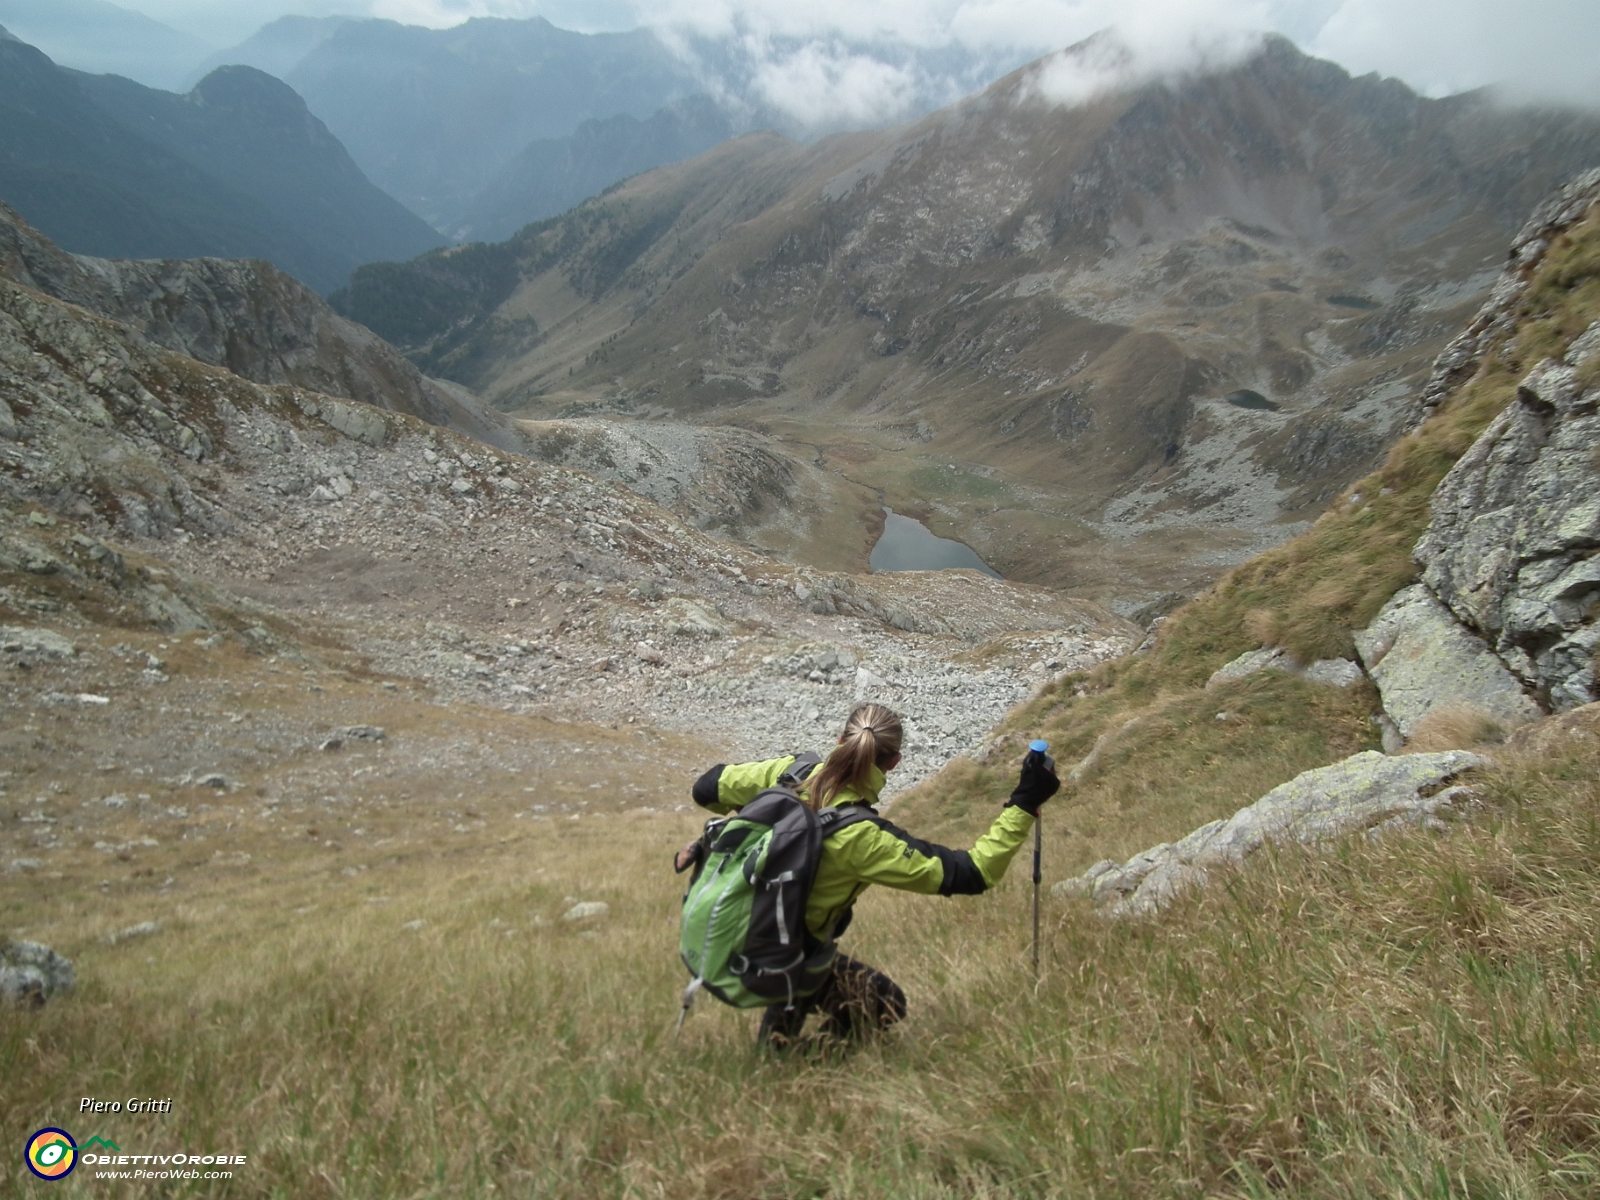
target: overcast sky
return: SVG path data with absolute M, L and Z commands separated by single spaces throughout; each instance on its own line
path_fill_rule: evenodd
M 590 32 L 668 23 L 707 33 L 735 33 L 758 58 L 777 36 L 822 39 L 805 62 L 793 61 L 792 45 L 774 65 L 790 72 L 809 70 L 822 84 L 842 72 L 870 70 L 870 64 L 850 61 L 848 52 L 827 46 L 829 38 L 903 40 L 926 48 L 956 43 L 983 52 L 1018 51 L 1045 54 L 1115 23 L 1132 32 L 1131 41 L 1170 59 L 1199 32 L 1202 43 L 1214 42 L 1219 32 L 1276 29 L 1313 54 L 1332 59 L 1357 74 L 1374 71 L 1397 76 L 1424 93 L 1435 96 L 1498 83 L 1520 99 L 1563 100 L 1600 108 L 1600 4 L 1593 0 L 805 0 L 415 0 L 118 0 L 124 5 L 223 45 L 238 42 L 269 20 L 287 13 L 372 15 L 442 28 L 474 16 L 545 16 L 558 26 Z

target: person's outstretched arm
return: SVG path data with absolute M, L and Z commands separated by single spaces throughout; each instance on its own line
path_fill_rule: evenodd
M 957 850 L 919 839 L 881 818 L 848 827 L 835 835 L 834 866 L 861 881 L 926 894 L 952 895 L 981 893 L 998 883 L 1031 831 L 1040 806 L 1059 789 L 1059 779 L 1041 763 L 1025 762 L 1017 788 L 989 829 L 969 850 Z

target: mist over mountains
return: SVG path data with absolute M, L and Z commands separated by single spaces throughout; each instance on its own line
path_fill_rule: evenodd
M 970 543 L 1001 571 L 1040 582 L 1157 596 L 1188 589 L 1302 521 L 1384 450 L 1408 417 L 1401 400 L 1492 277 L 1497 251 L 1535 197 L 1600 157 L 1596 119 L 1577 112 L 1498 109 L 1483 94 L 1428 100 L 1393 79 L 1356 77 L 1277 38 L 1227 37 L 1165 51 L 1105 34 L 1024 67 L 984 90 L 893 130 L 816 133 L 915 110 L 993 62 L 956 46 L 728 34 L 649 31 L 581 35 L 540 20 L 477 19 L 443 30 L 372 19 L 284 18 L 214 61 L 253 59 L 212 69 L 184 96 L 29 62 L 36 79 L 16 92 L 7 200 L 68 249 L 113 257 L 259 254 L 333 297 L 340 311 L 401 346 L 418 366 L 534 418 L 669 414 L 741 425 L 851 460 L 838 519 L 855 523 L 869 493 Z M 824 521 L 801 554 L 855 553 Z M 448 239 L 472 243 L 408 259 Z M 102 149 L 72 149 L 94 128 Z
M 218 50 L 207 56 L 192 72 L 189 81 L 191 85 L 216 68 L 228 65 L 250 65 L 282 79 L 313 50 L 353 19 L 345 16 L 313 17 L 289 15 L 270 22 L 239 45 Z
M 1593 104 L 1592 69 L 1568 48 L 1529 44 L 1539 17 L 1516 23 L 1475 9 L 1458 20 L 1426 21 L 1427 0 L 1364 16 L 1359 1 L 1288 0 L 1248 11 L 1229 3 L 1167 12 L 1164 0 L 1121 5 L 1046 5 L 1026 13 L 1015 6 L 961 3 L 929 9 L 877 5 L 792 8 L 749 0 L 724 8 L 668 5 L 647 11 L 623 4 L 544 7 L 507 0 L 463 6 L 453 0 L 357 1 L 345 15 L 288 15 L 272 0 L 214 11 L 198 0 L 148 0 L 143 8 L 186 29 L 184 34 L 103 0 L 0 0 L 0 23 L 13 11 L 12 31 L 74 68 L 121 73 L 148 84 L 185 91 L 217 65 L 251 65 L 290 82 L 343 143 L 368 177 L 454 240 L 496 239 L 631 174 L 706 149 L 712 130 L 700 121 L 689 131 L 673 104 L 694 94 L 714 103 L 732 132 L 771 128 L 803 141 L 834 131 L 883 127 L 955 103 L 1042 52 L 1114 22 L 1141 55 L 1182 73 L 1205 59 L 1218 38 L 1256 38 L 1249 30 L 1273 28 L 1361 70 L 1380 65 L 1433 96 L 1500 78 L 1510 94 Z M 237 38 L 252 13 L 269 22 L 239 44 L 220 51 L 193 38 Z M 624 121 L 606 127 L 598 152 L 578 126 L 625 118 L 658 126 L 644 131 Z M 1424 28 L 1429 36 L 1404 38 L 1409 50 L 1384 45 L 1383 31 Z M 521 156 L 537 167 L 539 181 L 523 202 L 506 203 L 530 173 Z M 1588 21 L 1576 12 L 1561 12 L 1558 24 L 1581 40 Z M 554 27 L 545 16 L 579 27 L 628 32 L 580 33 Z M 331 6 L 316 2 L 304 11 L 327 14 Z M 479 18 L 445 28 L 470 12 Z
M 214 72 L 183 97 L 112 75 L 90 75 L 58 67 L 36 48 L 14 40 L 0 42 L 0 196 L 61 245 L 79 253 L 127 258 L 256 257 L 267 259 L 321 292 L 340 287 L 355 266 L 378 259 L 410 256 L 444 241 L 433 229 L 367 180 L 339 143 L 286 84 L 250 67 L 232 67 Z
M 735 134 L 733 120 L 707 96 L 694 95 L 675 102 L 642 121 L 624 113 L 606 120 L 586 120 L 568 137 L 533 140 L 472 200 L 453 229 L 463 240 L 500 241 L 532 222 L 560 214 L 627 177 L 667 163 L 683 161 L 705 152 Z
M 137 11 L 100 0 L 0 0 L 0 22 L 17 38 L 39 48 L 58 61 L 70 61 L 76 68 L 95 73 L 115 73 L 135 78 L 153 86 L 178 89 L 208 48 L 201 39 L 172 28 Z
M 834 129 L 881 126 L 949 103 L 1020 64 L 1025 54 L 977 54 L 959 47 L 919 48 L 889 40 L 831 43 L 821 55 L 810 38 L 776 38 L 755 54 L 742 38 L 640 28 L 624 33 L 583 34 L 557 28 L 544 19 L 474 19 L 449 29 L 430 29 L 381 20 L 284 17 L 239 45 L 207 58 L 206 67 L 243 62 L 290 82 L 341 140 L 371 179 L 459 241 L 506 237 L 526 222 L 550 217 L 630 174 L 700 153 L 732 133 L 771 128 L 807 140 Z
M 373 181 L 438 227 L 449 229 L 476 195 L 533 140 L 569 136 L 581 121 L 627 115 L 641 120 L 694 90 L 694 81 L 677 58 L 650 32 L 589 35 L 570 33 L 537 19 L 529 21 L 474 20 L 450 30 L 436 31 L 381 21 L 356 22 L 339 27 L 287 73 L 286 80 L 341 140 Z

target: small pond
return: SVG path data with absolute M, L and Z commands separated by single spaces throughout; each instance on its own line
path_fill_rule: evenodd
M 1367 297 L 1354 295 L 1330 295 L 1325 297 L 1326 303 L 1359 311 L 1375 311 L 1383 307 L 1380 303 Z
M 1229 393 L 1225 398 L 1226 402 L 1234 406 L 1248 410 L 1276 412 L 1280 411 L 1280 406 L 1254 390 L 1242 389 Z
M 878 572 L 937 570 L 955 568 L 971 568 L 997 578 L 1002 577 L 991 568 L 965 543 L 935 536 L 921 522 L 885 509 L 885 529 L 872 549 L 869 560 L 871 571 Z

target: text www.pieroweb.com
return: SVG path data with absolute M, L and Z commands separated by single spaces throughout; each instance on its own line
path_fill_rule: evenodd
M 95 1167 L 94 1177 L 98 1179 L 155 1181 L 170 1180 L 232 1179 L 233 1171 L 215 1169 L 222 1166 L 245 1165 L 246 1155 L 187 1155 L 180 1153 L 171 1155 L 128 1154 L 108 1155 L 84 1154 L 82 1165 Z

